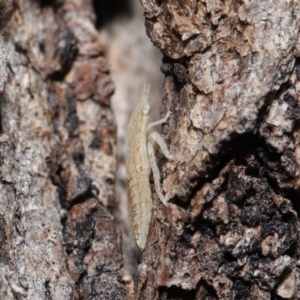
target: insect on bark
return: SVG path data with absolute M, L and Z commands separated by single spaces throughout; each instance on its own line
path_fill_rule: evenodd
M 162 193 L 160 183 L 160 173 L 155 158 L 153 146 L 155 142 L 159 145 L 163 153 L 168 159 L 172 159 L 165 142 L 157 132 L 150 132 L 152 127 L 166 122 L 170 114 L 170 112 L 161 120 L 148 124 L 150 107 L 149 102 L 150 84 L 145 84 L 143 88 L 141 99 L 135 108 L 133 112 L 127 129 L 128 143 L 127 159 L 126 163 L 128 196 L 128 204 L 131 221 L 132 230 L 137 244 L 142 251 L 145 247 L 147 240 L 151 218 L 153 205 L 151 195 L 151 191 L 149 179 L 150 170 L 152 169 L 153 176 L 156 193 L 165 206 L 168 203 Z

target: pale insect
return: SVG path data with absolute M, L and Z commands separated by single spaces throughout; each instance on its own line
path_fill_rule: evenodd
M 153 147 L 154 141 L 159 145 L 163 153 L 167 158 L 172 159 L 165 142 L 157 132 L 152 132 L 149 134 L 151 127 L 167 122 L 170 112 L 161 120 L 148 124 L 150 107 L 149 102 L 150 84 L 145 84 L 143 88 L 141 99 L 135 108 L 133 112 L 127 129 L 128 143 L 127 159 L 126 163 L 127 175 L 128 201 L 129 211 L 131 219 L 131 224 L 134 236 L 138 245 L 141 250 L 145 248 L 150 224 L 153 205 L 151 195 L 151 190 L 149 180 L 150 168 L 152 170 L 155 188 L 157 195 L 164 204 L 168 204 L 162 193 L 160 183 L 160 173 L 156 163 Z

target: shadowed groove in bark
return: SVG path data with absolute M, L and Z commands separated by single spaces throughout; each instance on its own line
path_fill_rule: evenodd
M 108 25 L 108 24 L 113 22 L 114 20 L 115 19 L 124 17 L 129 18 L 132 16 L 133 12 L 132 4 L 130 0 L 103 0 L 99 1 L 97 0 L 93 0 L 93 5 L 97 19 L 96 24 L 97 28 L 101 28 Z
M 40 8 L 45 8 L 50 7 L 54 9 L 56 11 L 62 6 L 64 1 L 62 0 L 34 0 L 42 7 Z
M 77 46 L 78 40 L 72 31 L 68 30 L 63 34 L 61 42 L 63 45 L 63 47 L 59 47 L 55 55 L 58 56 L 59 61 L 62 69 L 54 71 L 53 73 L 48 75 L 48 79 L 55 81 L 62 81 L 71 69 L 72 65 L 75 60 L 78 53 L 78 49 Z M 45 46 L 41 42 L 40 47 L 42 53 Z

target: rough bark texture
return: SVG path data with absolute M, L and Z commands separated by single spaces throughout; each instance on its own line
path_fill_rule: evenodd
M 160 203 L 153 188 L 154 209 L 148 243 L 139 266 L 134 299 L 300 299 L 299 243 L 300 229 L 298 220 L 300 183 L 299 177 L 300 155 L 299 141 L 300 97 L 299 33 L 300 25 L 300 1 L 252 1 L 140 0 L 145 10 L 147 32 L 152 41 L 165 55 L 162 70 L 165 75 L 163 116 L 168 110 L 173 112 L 168 125 L 163 126 L 163 133 L 175 158 L 173 162 L 160 159 L 163 178 L 163 189 L 171 205 L 165 207 Z
M 8 79 L 5 91 L 1 96 L 0 175 L 0 235 L 1 239 L 0 252 L 0 299 L 125 299 L 125 289 L 121 281 L 122 256 L 120 231 L 113 225 L 113 218 L 108 209 L 114 206 L 114 174 L 116 165 L 115 152 L 116 129 L 109 100 L 114 88 L 109 74 L 108 63 L 104 55 L 104 50 L 94 26 L 95 20 L 91 2 L 86 0 L 26 1 L 2 0 L 0 4 L 0 29 L 6 43 Z M 6 81 L 5 52 L 0 38 L 0 94 Z
M 164 54 L 162 71 L 165 75 L 162 115 L 171 110 L 172 115 L 162 132 L 175 159 L 169 162 L 157 153 L 163 188 L 170 205 L 164 207 L 153 192 L 154 207 L 147 247 L 142 255 L 134 285 L 129 276 L 122 277 L 121 233 L 114 225 L 110 211 L 115 205 L 114 191 L 116 160 L 116 129 L 110 105 L 110 97 L 114 89 L 100 36 L 93 26 L 96 22 L 91 0 L 0 0 L 0 54 L 0 242 L 0 299 L 126 299 L 161 299 L 300 299 L 299 243 L 300 233 L 298 220 L 300 183 L 300 57 L 300 3 L 296 0 L 245 1 L 141 0 L 146 15 L 146 30 L 151 40 Z

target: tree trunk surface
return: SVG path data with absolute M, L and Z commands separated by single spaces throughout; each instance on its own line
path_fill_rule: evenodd
M 165 207 L 158 199 L 153 188 L 154 208 L 148 240 L 138 271 L 135 299 L 300 299 L 299 254 L 300 249 L 299 234 L 300 143 L 300 65 L 299 58 L 300 1 L 251 1 L 141 0 L 145 12 L 147 33 L 152 41 L 164 54 L 162 70 L 166 77 L 163 90 L 163 115 L 168 111 L 172 112 L 168 124 L 163 126 L 163 134 L 174 157 L 173 161 L 160 159 L 163 181 L 163 190 L 170 204 Z
M 173 112 L 161 132 L 174 158 L 169 161 L 156 151 L 158 165 L 161 172 L 163 192 L 169 204 L 164 206 L 157 196 L 150 176 L 154 206 L 146 248 L 141 254 L 138 268 L 133 280 L 128 276 L 123 277 L 122 238 L 112 213 L 118 205 L 115 200 L 116 142 L 116 124 L 110 105 L 110 98 L 114 90 L 107 56 L 115 60 L 114 55 L 107 55 L 100 35 L 95 26 L 96 18 L 91 0 L 65 0 L 43 1 L 0 0 L 0 81 L 0 208 L 0 299 L 90 299 L 116 300 L 189 299 L 202 300 L 225 299 L 300 299 L 299 241 L 300 237 L 298 214 L 300 207 L 300 51 L 299 35 L 300 25 L 300 2 L 296 0 L 284 1 L 140 0 L 144 10 L 146 30 L 152 42 L 164 55 L 161 69 L 165 76 L 161 116 Z
M 110 211 L 115 205 L 114 187 L 116 162 L 116 127 L 109 100 L 114 88 L 109 72 L 108 62 L 104 54 L 104 49 L 95 26 L 95 15 L 90 1 L 10 1 L 4 0 L 0 2 L 1 31 L 6 45 L 8 77 L 5 92 L 1 97 L 0 171 L 1 175 L 0 204 L 2 212 L 0 218 L 1 238 L 0 255 L 1 259 L 0 274 L 0 299 L 105 299 L 126 299 L 126 290 L 122 282 L 122 265 L 121 234 L 114 224 Z M 3 71 L 5 51 L 0 46 L 0 90 L 6 80 Z

